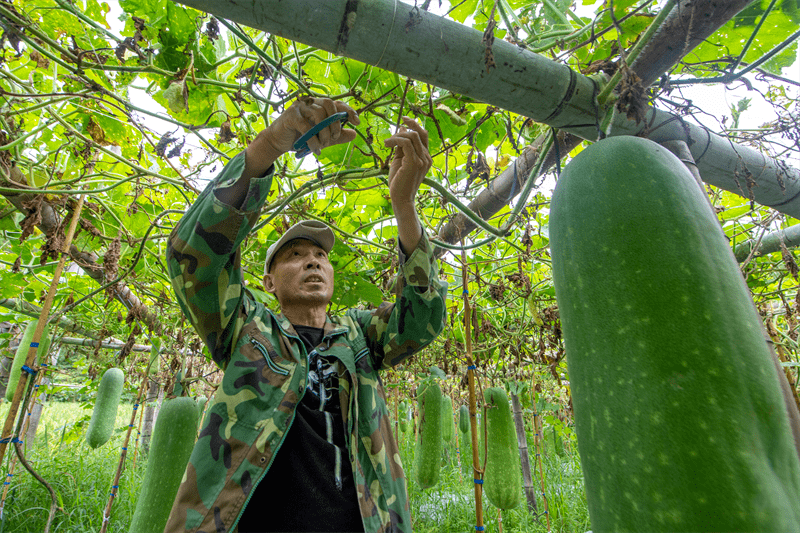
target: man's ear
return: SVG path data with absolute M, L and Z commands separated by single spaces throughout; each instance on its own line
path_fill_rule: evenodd
M 266 292 L 274 294 L 276 290 L 274 280 L 274 275 L 270 273 L 265 273 L 263 279 Z

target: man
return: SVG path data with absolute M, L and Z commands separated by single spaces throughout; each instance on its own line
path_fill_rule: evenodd
M 213 359 L 225 372 L 206 422 L 195 445 L 167 525 L 166 532 L 273 532 L 322 531 L 382 533 L 411 531 L 405 477 L 391 430 L 379 371 L 397 365 L 433 340 L 444 327 L 446 284 L 438 282 L 432 247 L 420 226 L 415 207 L 415 195 L 432 162 L 427 147 L 427 132 L 406 116 L 403 128 L 384 142 L 396 152 L 389 171 L 389 191 L 398 229 L 400 265 L 396 289 L 397 300 L 371 311 L 352 309 L 337 318 L 325 314 L 333 292 L 334 272 L 327 256 L 335 240 L 330 227 L 318 221 L 303 221 L 293 226 L 266 252 L 264 284 L 280 303 L 281 314 L 275 314 L 258 302 L 243 288 L 239 246 L 253 227 L 270 188 L 275 160 L 290 149 L 301 135 L 333 113 L 345 111 L 353 125 L 360 122 L 354 111 L 344 103 L 310 98 L 293 104 L 254 140 L 243 153 L 234 157 L 185 214 L 169 238 L 167 255 L 169 272 L 179 303 L 208 348 Z M 352 141 L 356 133 L 336 122 L 308 141 L 315 154 L 328 146 Z

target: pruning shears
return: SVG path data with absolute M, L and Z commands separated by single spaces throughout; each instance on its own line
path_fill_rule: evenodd
M 309 154 L 311 151 L 307 144 L 309 139 L 333 123 L 337 121 L 343 123 L 347 122 L 348 116 L 347 112 L 338 112 L 329 116 L 310 129 L 305 133 L 294 143 L 293 148 L 296 152 L 295 156 L 298 159 L 302 158 Z

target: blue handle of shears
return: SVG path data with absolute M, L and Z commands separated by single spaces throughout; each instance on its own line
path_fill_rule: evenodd
M 297 151 L 295 157 L 299 159 L 309 154 L 311 151 L 307 144 L 309 139 L 333 123 L 339 121 L 343 123 L 347 121 L 348 117 L 347 112 L 339 112 L 331 115 L 317 124 L 300 137 L 293 145 L 293 149 Z

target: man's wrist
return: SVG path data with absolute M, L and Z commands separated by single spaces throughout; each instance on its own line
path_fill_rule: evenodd
M 276 148 L 272 140 L 269 135 L 269 129 L 265 129 L 246 147 L 246 161 L 244 174 L 249 178 L 262 176 L 285 152 Z
M 392 206 L 395 217 L 399 224 L 407 220 L 410 221 L 418 221 L 418 216 L 416 210 L 416 206 L 414 201 L 408 201 L 404 202 L 396 201 L 392 201 Z
M 398 238 L 402 252 L 406 254 L 411 254 L 416 249 L 423 232 L 416 210 L 414 202 L 408 203 L 400 203 L 400 205 L 393 204 L 393 208 L 398 230 Z

